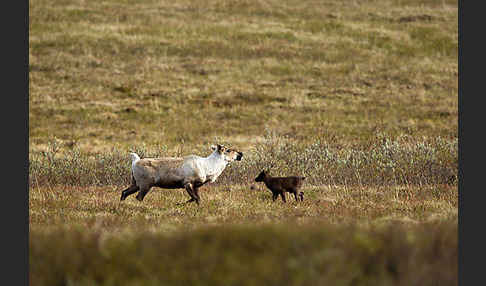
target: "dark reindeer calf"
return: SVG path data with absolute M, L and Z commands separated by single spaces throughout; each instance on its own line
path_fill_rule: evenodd
M 272 177 L 264 170 L 255 178 L 255 182 L 264 182 L 267 188 L 271 190 L 273 194 L 273 201 L 275 201 L 280 194 L 283 202 L 286 202 L 285 193 L 286 192 L 292 193 L 294 196 L 296 201 L 299 201 L 299 196 L 301 201 L 303 201 L 303 192 L 300 192 L 297 194 L 298 189 L 302 186 L 302 183 L 305 177 L 292 176 L 286 177 Z

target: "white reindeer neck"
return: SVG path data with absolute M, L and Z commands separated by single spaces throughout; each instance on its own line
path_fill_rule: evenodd
M 223 155 L 216 150 L 214 152 L 204 159 L 204 168 L 206 172 L 206 175 L 215 176 L 219 176 L 228 164 L 228 163 L 230 163 L 225 160 Z
M 228 163 L 225 159 L 223 155 L 219 152 L 216 150 L 207 157 L 205 158 L 213 162 L 215 163 L 213 164 L 223 164 L 223 162 L 225 167 Z

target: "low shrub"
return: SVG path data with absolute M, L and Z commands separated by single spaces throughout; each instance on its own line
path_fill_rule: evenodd
M 458 139 L 445 139 L 440 137 L 418 141 L 406 136 L 402 136 L 392 139 L 379 132 L 376 137 L 365 144 L 357 146 L 344 146 L 325 141 L 317 141 L 307 146 L 303 146 L 288 138 L 276 135 L 269 135 L 264 143 L 257 145 L 254 151 L 238 165 L 224 173 L 218 181 L 223 182 L 233 182 L 244 183 L 253 179 L 262 169 L 271 167 L 272 175 L 303 175 L 307 177 L 306 182 L 317 185 L 371 185 L 422 184 L 457 184 L 458 156 Z
M 246 151 L 242 161 L 229 165 L 215 184 L 245 184 L 252 183 L 257 174 L 264 168 L 272 167 L 270 171 L 273 176 L 303 175 L 307 177 L 306 183 L 316 185 L 344 185 L 457 184 L 458 158 L 458 138 L 448 139 L 439 137 L 420 140 L 405 136 L 392 138 L 380 133 L 366 143 L 355 146 L 350 144 L 345 146 L 332 142 L 318 140 L 308 145 L 302 145 L 297 141 L 284 136 L 268 133 L 263 143 L 256 144 L 253 150 Z M 114 149 L 110 152 L 92 155 L 81 153 L 77 148 L 64 152 L 63 156 L 57 155 L 59 148 L 55 143 L 50 143 L 47 151 L 30 155 L 29 166 L 29 183 L 34 184 L 99 185 L 126 185 L 130 183 L 130 161 L 127 150 Z M 166 153 L 166 148 L 159 147 L 151 149 L 144 145 L 131 148 L 142 157 L 171 156 Z

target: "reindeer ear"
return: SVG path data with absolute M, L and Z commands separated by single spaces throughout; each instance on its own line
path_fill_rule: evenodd
M 211 145 L 211 149 L 214 151 L 220 151 L 225 147 L 219 144 L 215 145 Z

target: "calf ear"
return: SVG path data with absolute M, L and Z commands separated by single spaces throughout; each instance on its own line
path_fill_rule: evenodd
M 211 145 L 210 147 L 214 152 L 217 148 L 217 146 L 215 145 Z

